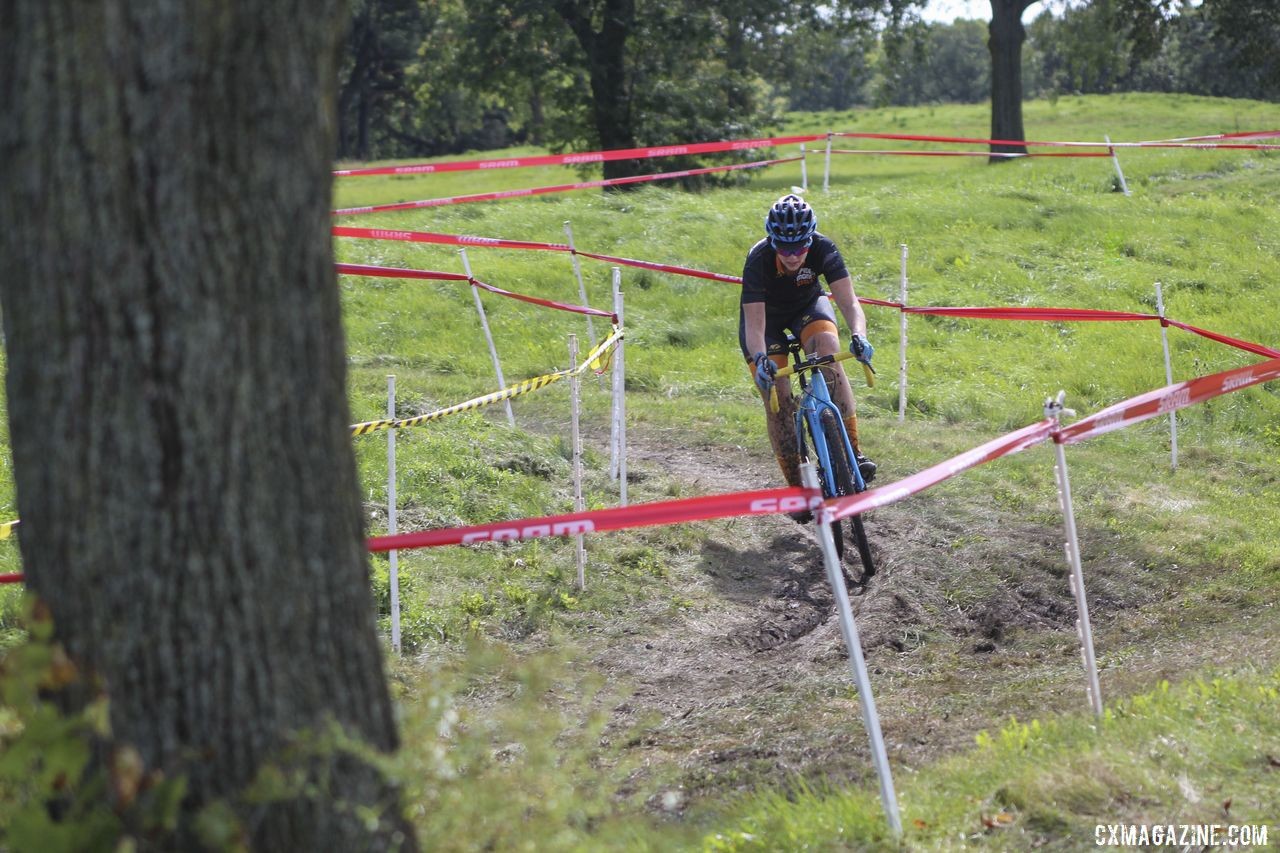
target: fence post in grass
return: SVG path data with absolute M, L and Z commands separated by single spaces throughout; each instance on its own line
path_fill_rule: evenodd
M 577 255 L 570 221 L 566 220 L 564 224 L 564 229 L 570 250 L 570 255 L 575 276 L 578 284 L 580 297 L 580 304 L 584 306 L 589 305 L 579 259 Z M 587 315 L 586 320 L 591 350 L 595 349 L 597 342 L 591 316 Z
M 620 499 L 620 506 L 627 506 L 627 459 L 625 416 L 625 372 L 624 351 L 625 337 L 620 337 L 615 346 L 615 352 L 613 360 L 613 423 L 611 441 L 611 475 L 619 479 Z M 624 329 L 623 296 L 621 289 L 621 267 L 612 267 L 613 306 L 619 329 Z
M 1157 313 L 1161 319 L 1161 334 L 1166 380 L 1166 385 L 1173 385 L 1173 376 L 1171 366 L 1171 361 L 1161 284 L 1158 280 L 1155 285 Z M 1177 423 L 1176 410 L 1170 410 L 1169 414 L 1171 437 L 1171 470 L 1176 471 L 1178 459 Z
M 1111 141 L 1109 135 L 1104 135 L 1118 179 L 1120 187 L 1124 195 L 1128 197 L 1131 193 L 1128 187 L 1117 157 L 1114 146 L 1111 145 Z
M 894 787 L 881 728 L 858 632 L 852 611 L 833 537 L 833 532 L 826 518 L 826 509 L 819 507 L 815 514 L 818 538 L 823 555 L 828 580 L 833 592 L 842 636 L 849 655 L 850 667 L 861 704 L 864 724 L 871 743 L 872 755 L 879 781 L 882 806 L 895 839 L 901 837 L 902 829 Z M 819 490 L 818 476 L 814 464 L 806 462 L 800 466 L 802 482 L 809 489 Z
M 1054 444 L 1056 457 L 1056 477 L 1061 508 L 1063 513 L 1067 539 L 1065 550 L 1070 569 L 1070 585 L 1078 610 L 1076 626 L 1081 646 L 1081 653 L 1088 681 L 1086 688 L 1091 708 L 1096 715 L 1101 716 L 1103 711 L 1087 601 L 1081 564 L 1076 524 L 1073 509 L 1070 484 L 1063 445 L 1055 440 Z M 1045 416 L 1058 421 L 1062 414 L 1075 414 L 1062 406 L 1066 393 L 1060 391 L 1056 400 L 1052 398 L 1046 400 L 1044 408 Z
M 498 383 L 498 389 L 504 389 L 506 385 L 499 359 L 489 325 L 487 321 L 487 316 L 480 297 L 478 288 L 470 284 L 475 304 L 490 353 Z M 460 249 L 459 252 L 465 272 L 469 279 L 473 279 L 470 263 L 465 249 Z M 515 427 L 514 415 L 509 398 L 503 401 L 510 427 Z
M 398 570 L 398 552 L 394 549 L 389 552 L 389 576 L 391 631 L 391 643 L 393 651 L 398 655 L 401 650 L 401 633 Z M 396 452 L 396 430 L 393 426 L 387 430 L 388 476 L 387 498 L 388 504 L 388 535 L 395 535 L 397 531 Z M 388 418 L 394 421 L 396 417 L 396 406 L 395 375 L 387 375 L 388 399 Z
M 799 147 L 800 149 L 801 179 L 801 185 L 802 191 L 807 193 L 807 170 L 806 147 L 802 142 Z
M 573 501 L 574 512 L 581 512 L 585 509 L 582 484 L 582 447 L 580 433 L 580 377 L 576 368 L 578 363 L 578 343 L 576 334 L 569 334 L 568 341 L 570 360 L 571 433 L 571 458 L 574 496 Z M 581 591 L 585 589 L 585 556 L 584 535 L 580 533 L 575 536 L 576 545 L 577 588 Z
M 828 132 L 827 136 L 826 147 L 823 185 L 823 193 L 829 192 L 831 163 L 832 144 L 833 132 Z
M 900 315 L 899 380 L 899 404 L 898 419 L 900 423 L 904 422 L 907 398 L 907 315 L 906 310 L 908 295 L 908 278 L 907 271 L 908 249 L 907 244 L 901 244 L 900 269 L 900 281 L 899 300 L 901 304 Z

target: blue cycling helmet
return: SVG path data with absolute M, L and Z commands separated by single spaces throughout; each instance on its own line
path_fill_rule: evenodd
M 817 217 L 810 205 L 799 196 L 794 194 L 787 194 L 774 203 L 765 219 L 765 231 L 773 243 L 790 244 L 805 243 L 811 240 L 817 226 Z

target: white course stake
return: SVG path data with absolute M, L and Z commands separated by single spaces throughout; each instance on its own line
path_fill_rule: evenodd
M 827 136 L 823 185 L 823 193 L 829 192 L 831 163 L 832 141 L 833 134 L 830 131 Z
M 1110 135 L 1104 135 L 1104 138 L 1109 147 L 1109 150 L 1122 192 L 1126 197 L 1131 196 L 1131 194 L 1118 160 L 1115 149 L 1111 144 Z
M 801 143 L 799 147 L 800 151 L 801 175 L 801 187 L 802 191 L 807 193 L 808 176 L 807 175 L 807 161 L 805 144 Z
M 902 828 L 894 787 L 881 728 L 857 628 L 853 615 L 831 529 L 825 518 L 826 510 L 820 507 L 815 513 L 818 538 L 823 554 L 828 580 L 831 585 L 842 635 L 850 658 L 850 666 L 862 708 L 864 724 L 870 740 L 872 754 L 879 781 L 883 811 L 895 838 L 901 838 Z M 819 483 L 815 465 L 806 462 L 800 466 L 803 485 L 811 489 L 819 489 Z
M 1173 378 L 1167 328 L 1163 322 L 1165 315 L 1161 284 L 1158 280 L 1155 284 L 1157 311 L 1162 320 L 1161 327 L 1161 334 L 1166 380 L 1167 385 L 1173 385 Z M 1169 411 L 1171 438 L 1171 470 L 1176 471 L 1178 462 L 1178 450 L 1176 410 Z
M 1056 467 L 1056 477 L 1067 536 L 1065 547 L 1067 559 L 1071 570 L 1070 585 L 1078 608 L 1077 631 L 1081 646 L 1081 654 L 1088 681 L 1086 688 L 1092 710 L 1098 716 L 1104 714 L 1092 637 L 1090 620 L 1081 564 L 1076 524 L 1074 516 L 1070 485 L 1063 445 L 1055 441 Z M 1044 408 L 1045 416 L 1057 421 L 1062 414 L 1075 414 L 1062 406 L 1066 393 L 1060 391 L 1056 400 L 1050 398 L 1046 400 Z
M 619 479 L 620 499 L 620 506 L 628 506 L 627 489 L 627 458 L 625 404 L 625 372 L 624 353 L 625 336 L 617 341 L 613 361 L 613 409 L 614 413 L 613 436 L 611 444 L 615 459 L 611 464 L 611 475 Z M 612 267 L 613 305 L 619 328 L 624 329 L 623 298 L 621 287 L 621 271 L 619 267 Z
M 391 642 L 393 651 L 398 655 L 401 650 L 401 633 L 398 572 L 398 552 L 394 549 L 389 551 L 389 574 L 391 629 Z M 387 489 L 388 511 L 388 535 L 395 535 L 397 531 L 396 452 L 396 428 L 387 429 L 388 443 L 388 485 Z M 388 419 L 396 420 L 395 389 L 395 375 L 388 375 Z
M 900 310 L 899 408 L 898 419 L 900 423 L 904 423 L 907 397 L 907 316 L 906 310 Z M 908 255 L 908 248 L 907 244 L 901 244 L 900 279 L 900 289 L 899 293 L 900 301 L 904 309 L 907 305 L 908 291 L 907 263 Z
M 577 255 L 570 221 L 566 220 L 563 225 L 570 251 L 570 255 L 575 276 L 578 284 L 581 303 L 584 307 L 589 305 L 579 259 Z M 597 343 L 591 316 L 587 314 L 586 318 L 588 333 L 592 352 L 595 348 Z
M 504 389 L 506 385 L 499 359 L 483 305 L 479 293 L 479 289 L 471 285 L 472 294 L 489 350 L 494 367 L 499 389 Z M 469 278 L 473 278 L 471 267 L 465 249 L 460 249 L 459 253 L 461 257 L 465 273 Z M 510 426 L 515 427 L 514 415 L 509 398 L 503 401 Z
M 581 512 L 585 508 L 582 485 L 582 446 L 580 434 L 580 376 L 575 369 L 570 376 L 571 414 L 571 449 L 574 498 L 573 504 L 574 512 Z M 576 544 L 577 587 L 580 591 L 585 589 L 585 550 L 583 533 L 575 536 Z M 571 369 L 578 364 L 578 343 L 576 334 L 569 334 L 568 341 Z

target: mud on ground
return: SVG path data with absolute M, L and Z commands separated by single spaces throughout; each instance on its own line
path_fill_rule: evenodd
M 866 733 L 815 535 L 783 515 L 706 524 L 708 536 L 692 566 L 671 579 L 691 605 L 675 611 L 665 603 L 634 609 L 600 630 L 582 632 L 585 651 L 612 688 L 631 692 L 613 711 L 611 736 L 624 738 L 629 755 L 645 767 L 632 781 L 631 790 L 662 789 L 650 799 L 651 807 L 678 813 L 710 796 L 803 779 L 844 784 L 872 776 Z M 1060 523 L 1020 521 L 994 507 L 960 506 L 927 492 L 869 514 L 866 523 L 880 572 L 853 604 L 892 765 L 899 773 L 971 746 L 976 733 L 1008 722 L 1088 707 Z M 1210 604 L 1191 619 L 1177 605 L 1177 591 L 1190 569 L 1152 564 L 1151 557 L 1103 529 L 1080 530 L 1087 589 L 1104 698 L 1126 695 L 1234 657 L 1210 638 L 1218 614 Z M 775 487 L 780 475 L 768 450 L 725 453 L 723 448 L 673 447 L 632 432 L 628 465 L 642 478 L 679 472 L 686 492 L 706 493 Z M 1236 626 L 1258 666 L 1280 661 L 1280 627 L 1273 613 Z

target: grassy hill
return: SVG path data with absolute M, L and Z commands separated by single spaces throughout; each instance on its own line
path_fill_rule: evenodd
M 1095 823 L 1274 822 L 1280 808 L 1280 389 L 1274 384 L 1221 397 L 1179 414 L 1181 465 L 1171 473 L 1164 418 L 1068 448 L 1107 718 L 1088 715 L 1049 448 L 997 461 L 867 517 L 882 576 L 855 602 L 911 847 L 1092 848 Z M 405 714 L 405 748 L 396 763 L 434 848 L 835 849 L 887 846 L 864 732 L 812 534 L 779 517 L 642 529 L 588 537 L 587 589 L 576 590 L 571 541 L 416 550 L 399 555 L 406 655 L 392 666 Z M 860 296 L 897 299 L 900 244 L 908 245 L 911 304 L 1062 306 L 1152 312 L 1159 280 L 1169 317 L 1239 338 L 1280 347 L 1280 156 L 1273 152 L 1121 150 L 1132 197 L 1115 192 L 1109 160 L 1026 160 L 990 167 L 981 158 L 834 157 L 830 192 L 821 191 L 822 157 L 810 156 L 808 197 L 843 252 Z M 912 317 L 908 417 L 897 423 L 896 310 L 867 307 L 881 383 L 858 388 L 864 445 L 888 483 L 1040 417 L 1044 399 L 1060 390 L 1082 415 L 1165 383 L 1155 324 L 1008 322 Z M 737 286 L 625 268 L 631 502 L 773 486 L 780 482 L 736 342 Z M 578 249 L 738 275 L 770 201 L 801 180 L 793 163 L 734 187 L 694 195 L 655 185 L 619 195 L 582 192 L 351 218 L 343 223 L 560 243 L 569 220 Z M 514 431 L 497 406 L 402 432 L 397 441 L 401 531 L 569 511 L 568 397 L 563 383 L 516 400 Z M 468 287 L 454 283 L 342 277 L 355 419 L 383 417 L 387 373 L 396 375 L 400 416 L 424 413 L 497 387 Z M 1028 103 L 1027 134 L 1034 139 L 1137 140 L 1280 127 L 1280 105 L 1217 99 L 1128 95 Z M 588 335 L 583 318 L 485 294 L 484 301 L 508 383 L 568 366 L 567 334 Z M 552 168 L 338 180 L 337 207 L 567 183 L 575 172 Z M 791 116 L 783 132 L 861 131 L 984 136 L 984 107 L 937 107 Z M 564 254 L 469 248 L 475 277 L 515 292 L 577 303 L 571 261 Z M 589 507 L 616 505 L 618 485 L 607 478 L 608 381 L 584 383 Z M 441 246 L 337 239 L 340 261 L 461 272 L 457 251 Z M 1250 363 L 1254 356 L 1170 329 L 1175 377 L 1184 379 Z M 386 439 L 355 439 L 372 533 L 385 529 Z M 609 265 L 583 260 L 590 304 L 608 306 Z M 388 623 L 388 561 L 374 557 L 375 582 Z M 0 572 L 19 566 L 16 547 L 0 543 Z M 3 591 L 0 624 L 12 626 L 16 593 Z M 14 507 L 6 465 L 0 503 Z

